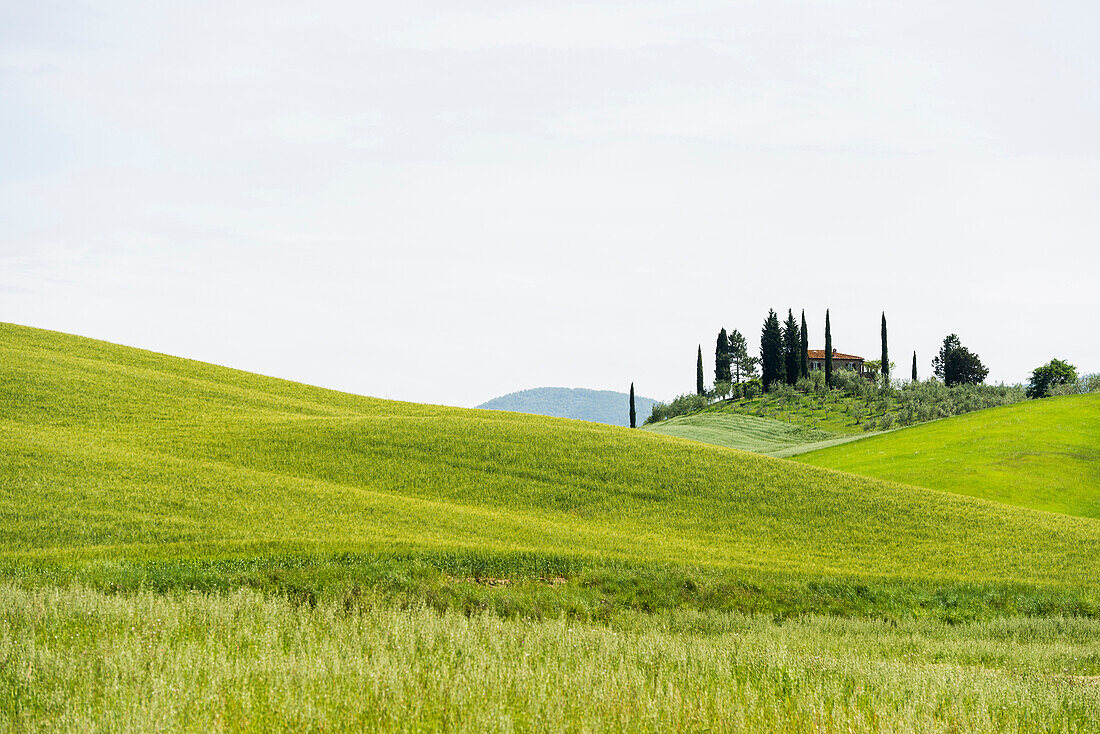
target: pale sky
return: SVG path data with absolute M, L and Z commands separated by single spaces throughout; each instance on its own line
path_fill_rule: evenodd
M 0 0 L 0 320 L 60 330 L 373 396 L 465 406 L 537 385 L 627 390 L 662 399 L 693 390 L 696 345 L 702 343 L 710 373 L 718 328 L 739 328 L 755 350 L 767 308 L 807 310 L 812 348 L 822 348 L 824 309 L 831 308 L 836 349 L 877 358 L 880 311 L 888 313 L 891 355 L 905 376 L 915 348 L 922 378 L 944 336 L 952 331 L 990 367 L 990 381 L 1018 382 L 1051 357 L 1065 358 L 1087 373 L 1100 370 L 1100 5 L 1094 2 L 623 1 L 559 2 L 35 2 Z

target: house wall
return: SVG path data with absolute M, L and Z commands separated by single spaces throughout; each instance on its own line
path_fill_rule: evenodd
M 834 369 L 851 369 L 856 371 L 862 373 L 862 369 L 863 361 L 833 359 Z M 824 360 L 809 360 L 809 369 L 819 369 L 823 370 L 825 365 Z

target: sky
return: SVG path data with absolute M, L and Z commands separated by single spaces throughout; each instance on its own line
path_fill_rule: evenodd
M 0 2 L 0 320 L 63 331 L 367 395 L 462 406 L 538 385 L 627 390 L 663 400 L 694 389 L 696 348 L 701 344 L 710 371 L 718 329 L 740 329 L 755 349 L 767 310 L 807 312 L 811 348 L 821 348 L 827 307 L 837 350 L 876 358 L 881 312 L 888 318 L 891 356 L 905 376 L 915 349 L 922 378 L 945 335 L 953 332 L 990 367 L 989 382 L 1017 382 L 1054 356 L 1100 373 L 1100 5 L 1093 2 L 648 1 L 172 2 Z

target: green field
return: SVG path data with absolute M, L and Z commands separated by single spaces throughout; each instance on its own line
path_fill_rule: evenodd
M 702 405 L 680 402 L 691 396 L 681 396 L 668 405 L 660 404 L 660 421 L 652 414 L 643 428 L 660 433 L 777 456 L 790 456 L 804 451 L 841 443 L 844 437 L 858 438 L 869 434 L 1023 401 L 1026 393 L 1021 386 L 959 384 L 949 387 L 933 379 L 896 385 L 885 390 L 881 384 L 861 378 L 845 369 L 834 375 L 834 387 L 826 389 L 820 371 L 811 372 L 812 378 L 800 382 L 799 389 L 786 385 L 778 385 L 770 392 L 754 397 L 734 397 L 707 404 L 703 397 L 698 398 Z
M 1100 394 L 1094 393 L 1033 400 L 937 421 L 801 455 L 798 460 L 815 465 L 983 498 L 1024 507 L 1100 519 Z
M 863 434 L 852 437 L 844 433 L 838 433 L 810 427 L 802 422 L 788 422 L 755 416 L 730 410 L 714 408 L 643 426 L 643 430 L 752 452 L 778 456 L 787 456 L 811 446 L 817 446 L 855 438 L 862 438 Z
M 1099 717 L 1100 621 L 1077 619 L 1001 619 L 948 626 L 928 620 L 842 619 L 809 615 L 777 625 L 769 616 L 687 612 L 623 615 L 604 625 L 582 625 L 565 618 L 538 621 L 398 608 L 384 604 L 300 604 L 246 590 L 217 595 L 139 593 L 123 596 L 75 588 L 29 590 L 0 585 L 0 730 L 109 731 L 540 731 L 963 732 L 1092 732 Z
M 585 729 L 703 728 L 705 722 L 792 731 L 1086 731 L 1079 723 L 1095 720 L 1100 688 L 1082 683 L 1100 661 L 1091 620 L 1100 615 L 1098 522 L 835 471 L 647 432 L 559 419 L 393 402 L 360 397 L 52 332 L 0 325 L 0 729 L 98 728 L 112 721 L 135 721 L 129 728 L 256 729 L 386 725 L 391 728 Z M 310 697 L 345 679 L 363 696 Z M 606 680 L 616 700 L 590 698 L 592 680 Z M 455 690 L 452 675 L 471 682 Z
M 0 328 L 0 363 L 2 371 L 3 527 L 1 561 L 69 562 L 213 558 L 411 551 L 483 558 L 516 556 L 545 560 L 547 571 L 616 562 L 681 564 L 711 569 L 806 575 L 1034 584 L 1043 586 L 1087 584 L 1100 568 L 1100 540 L 1091 521 L 1044 514 L 636 431 L 534 416 L 436 407 L 369 399 L 39 330 L 7 326 Z

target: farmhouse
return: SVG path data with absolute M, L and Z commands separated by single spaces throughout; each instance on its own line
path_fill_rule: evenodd
M 859 375 L 864 375 L 864 358 L 857 356 L 840 353 L 834 349 L 832 355 L 834 369 L 851 369 L 857 371 Z M 825 350 L 820 350 L 808 349 L 807 354 L 810 369 L 824 369 L 826 354 Z

